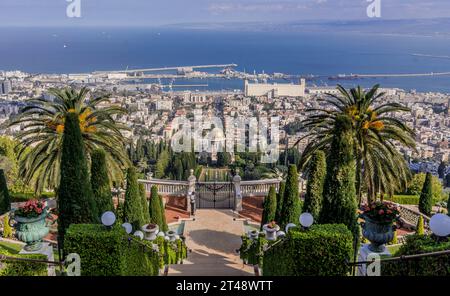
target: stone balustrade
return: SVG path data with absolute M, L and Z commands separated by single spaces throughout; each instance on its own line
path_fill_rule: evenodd
M 275 186 L 275 187 L 278 192 L 278 189 L 280 181 L 279 179 L 263 179 L 263 180 L 241 181 L 241 186 L 240 184 L 242 197 L 257 196 L 266 196 L 268 193 L 271 186 Z
M 140 182 L 144 184 L 147 192 L 151 192 L 151 187 L 155 185 L 158 189 L 158 193 L 162 195 L 186 195 L 188 191 L 189 186 L 189 182 L 187 181 L 164 180 L 162 179 L 150 179 L 146 180 L 137 180 Z

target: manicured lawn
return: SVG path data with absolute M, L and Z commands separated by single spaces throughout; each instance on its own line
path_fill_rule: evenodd
M 21 244 L 17 244 L 9 242 L 4 241 L 0 241 L 0 246 L 2 247 L 9 252 L 13 254 L 18 254 L 22 248 L 23 247 Z
M 401 246 L 401 244 L 397 245 L 387 245 L 387 249 L 389 250 L 392 255 L 393 255 L 398 251 Z
M 21 202 L 28 201 L 28 200 L 36 198 L 36 197 L 35 193 L 31 192 L 19 192 L 21 193 L 10 192 L 11 200 L 11 202 Z M 40 199 L 50 198 L 55 196 L 54 192 L 43 192 L 39 198 Z

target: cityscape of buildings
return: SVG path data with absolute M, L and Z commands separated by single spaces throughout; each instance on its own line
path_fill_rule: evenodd
M 124 136 L 136 141 L 140 136 L 154 141 L 169 140 L 178 128 L 172 123 L 175 117 L 180 116 L 192 117 L 194 110 L 201 109 L 205 115 L 218 117 L 223 119 L 225 131 L 232 118 L 269 117 L 279 116 L 280 120 L 280 150 L 285 149 L 285 138 L 290 148 L 307 133 L 299 127 L 289 130 L 290 134 L 286 134 L 286 126 L 302 121 L 306 116 L 304 110 L 319 107 L 322 103 L 316 99 L 339 91 L 333 87 L 319 87 L 306 85 L 305 79 L 300 79 L 298 84 L 258 82 L 243 79 L 243 91 L 197 91 L 165 91 L 157 84 L 125 84 L 117 81 L 117 77 L 88 80 L 74 80 L 74 75 L 34 75 L 18 71 L 0 72 L 0 122 L 3 126 L 1 133 L 13 136 L 21 127 L 8 128 L 5 122 L 18 113 L 25 104 L 27 99 L 39 97 L 51 99 L 46 90 L 53 87 L 63 87 L 70 84 L 89 87 L 94 93 L 109 93 L 111 97 L 110 103 L 121 105 L 129 111 L 128 115 L 116 119 L 130 126 L 130 132 Z M 440 162 L 450 162 L 450 150 L 449 146 L 450 134 L 450 94 L 436 93 L 421 93 L 392 88 L 380 90 L 386 93 L 384 100 L 398 102 L 408 106 L 413 111 L 396 115 L 417 133 L 417 151 L 407 150 L 401 152 L 409 159 L 411 167 L 414 171 L 430 171 L 436 174 Z M 296 148 L 301 152 L 307 144 L 307 140 L 300 140 Z M 239 127 L 234 135 L 238 138 L 245 134 L 245 127 Z M 188 72 L 192 69 L 184 69 Z

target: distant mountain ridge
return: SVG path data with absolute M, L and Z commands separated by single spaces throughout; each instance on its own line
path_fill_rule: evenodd
M 400 34 L 434 36 L 446 36 L 450 37 L 450 18 L 424 19 L 410 19 L 388 20 L 380 18 L 380 19 L 349 20 L 347 21 L 309 21 L 281 23 L 269 22 L 244 22 L 190 23 L 182 23 L 163 26 L 164 28 L 203 30 L 231 30 L 248 31 L 299 32 L 336 32 L 382 34 Z

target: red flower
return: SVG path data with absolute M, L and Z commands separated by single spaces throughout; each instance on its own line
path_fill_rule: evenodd
M 380 209 L 382 210 L 379 210 L 378 214 L 383 215 L 384 214 L 384 210 Z

